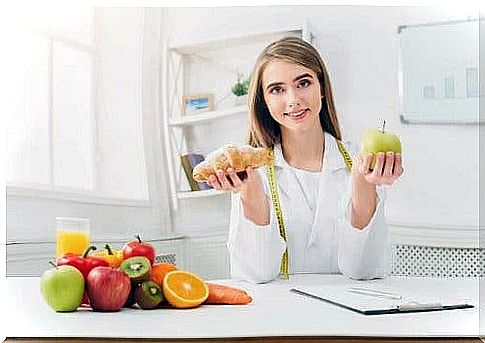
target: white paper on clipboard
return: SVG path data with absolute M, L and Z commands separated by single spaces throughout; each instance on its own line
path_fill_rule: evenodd
M 443 299 L 437 296 L 436 297 L 422 296 L 415 294 L 402 294 L 397 291 L 392 293 L 400 296 L 399 299 L 392 299 L 389 297 L 382 297 L 369 294 L 355 293 L 353 287 L 305 286 L 294 287 L 290 290 L 295 293 L 319 300 L 357 312 L 364 314 L 379 314 L 424 311 L 448 310 L 452 309 L 469 308 L 474 306 L 461 301 L 450 299 Z

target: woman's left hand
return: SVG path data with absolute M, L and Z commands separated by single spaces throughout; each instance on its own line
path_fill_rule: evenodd
M 386 153 L 382 152 L 377 153 L 377 156 L 375 166 L 373 170 L 370 168 L 372 159 L 374 154 L 372 153 L 359 155 L 354 164 L 353 172 L 364 178 L 366 182 L 376 185 L 391 185 L 403 174 L 404 170 L 402 166 L 402 155 L 390 151 Z

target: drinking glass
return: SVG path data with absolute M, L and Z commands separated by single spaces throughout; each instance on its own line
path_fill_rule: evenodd
M 90 220 L 85 218 L 61 217 L 56 217 L 56 254 L 57 258 L 66 253 L 72 253 L 81 255 L 90 243 Z

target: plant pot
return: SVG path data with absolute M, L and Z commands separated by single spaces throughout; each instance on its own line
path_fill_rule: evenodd
M 248 101 L 248 96 L 246 93 L 245 95 L 239 96 L 235 96 L 234 102 L 236 106 L 238 106 L 247 105 Z

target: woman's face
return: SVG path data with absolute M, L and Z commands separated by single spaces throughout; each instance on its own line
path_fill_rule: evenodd
M 321 97 L 322 99 L 320 84 L 317 75 L 310 69 L 298 64 L 281 60 L 275 60 L 268 63 L 262 75 L 262 85 L 265 102 L 271 115 L 280 125 L 282 131 L 285 129 L 298 132 L 303 132 L 317 128 L 321 128 L 319 119 L 319 115 L 322 105 Z

